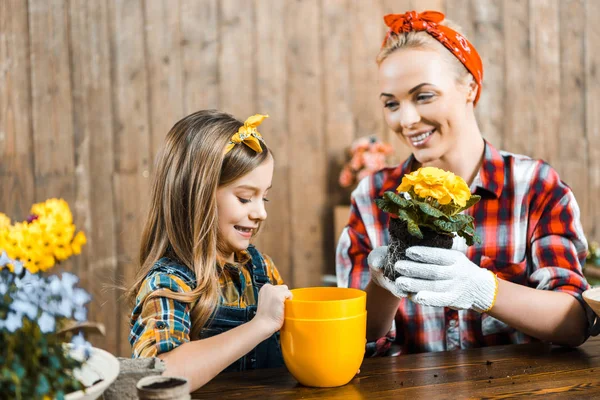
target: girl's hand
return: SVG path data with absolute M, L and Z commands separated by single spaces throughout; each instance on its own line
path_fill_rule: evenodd
M 254 321 L 260 321 L 261 326 L 268 330 L 269 334 L 270 335 L 280 330 L 284 322 L 284 303 L 286 299 L 292 299 L 292 294 L 286 285 L 280 285 L 274 286 L 270 284 L 266 284 L 260 289 L 259 293 L 257 311 Z

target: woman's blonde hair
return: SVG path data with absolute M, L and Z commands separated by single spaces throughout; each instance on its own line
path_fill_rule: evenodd
M 245 175 L 263 163 L 271 155 L 268 147 L 261 141 L 262 152 L 258 153 L 243 144 L 238 144 L 225 155 L 224 150 L 232 136 L 244 124 L 231 115 L 215 110 L 201 110 L 178 121 L 167 134 L 164 145 L 157 159 L 148 215 L 142 237 L 139 256 L 139 268 L 134 283 L 127 293 L 130 300 L 134 301 L 147 274 L 157 261 L 163 257 L 174 259 L 194 271 L 197 285 L 191 292 L 179 293 L 163 290 L 151 293 L 145 300 L 156 297 L 166 297 L 193 305 L 191 313 L 192 325 L 192 337 L 196 337 L 215 309 L 219 296 L 219 266 L 224 264 L 223 253 L 224 245 L 219 236 L 216 194 L 218 187 L 228 184 Z
M 412 32 L 398 34 L 390 32 L 378 54 L 376 60 L 379 66 L 388 56 L 394 52 L 404 48 L 415 49 L 426 49 L 438 51 L 449 65 L 451 65 L 456 77 L 457 81 L 463 84 L 468 84 L 475 80 L 473 76 L 463 64 L 442 44 L 425 31 L 410 31 Z M 462 30 L 459 25 L 448 19 L 444 19 L 439 25 L 447 26 L 463 36 Z

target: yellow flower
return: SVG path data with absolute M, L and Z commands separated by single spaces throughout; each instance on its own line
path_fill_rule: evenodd
M 10 228 L 11 221 L 9 217 L 2 213 L 0 213 L 0 230 L 7 229 L 9 226 Z
M 30 212 L 37 218 L 32 218 L 30 222 L 18 222 L 13 225 L 10 224 L 10 219 L 0 212 L 0 249 L 4 250 L 9 257 L 23 262 L 24 266 L 32 273 L 49 270 L 59 261 L 65 260 L 74 254 L 80 254 L 82 246 L 86 243 L 85 233 L 81 232 L 75 235 L 76 229 L 68 203 L 62 199 L 49 199 L 44 202 L 33 204 Z
M 444 183 L 444 185 L 447 189 L 455 203 L 463 207 L 465 206 L 467 201 L 470 199 L 471 195 L 470 189 L 464 180 L 459 176 L 452 174 L 452 176 L 449 176 Z
M 416 195 L 422 198 L 426 198 L 430 197 L 437 200 L 439 204 L 444 205 L 448 204 L 452 201 L 459 206 L 464 207 L 471 196 L 469 188 L 465 181 L 459 176 L 447 171 L 433 167 L 424 167 L 404 176 L 401 183 L 397 188 L 397 192 L 408 192 L 412 189 Z
M 73 253 L 77 255 L 81 253 L 81 247 L 88 242 L 84 233 L 80 231 L 77 234 L 74 238 L 72 243 L 71 244 L 72 249 Z
M 64 245 L 60 244 L 54 248 L 54 255 L 58 261 L 63 261 L 67 259 L 72 255 L 73 255 L 73 251 L 70 245 Z

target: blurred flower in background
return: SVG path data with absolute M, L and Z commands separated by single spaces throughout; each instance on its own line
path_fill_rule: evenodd
M 393 152 L 392 146 L 373 136 L 359 138 L 353 142 L 349 150 L 349 160 L 344 166 L 340 174 L 339 183 L 341 187 L 346 188 L 358 183 L 363 178 L 387 166 L 387 159 Z

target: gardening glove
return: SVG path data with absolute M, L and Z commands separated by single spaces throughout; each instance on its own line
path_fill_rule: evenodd
M 492 272 L 478 266 L 472 262 L 460 251 L 429 247 L 413 246 L 406 250 L 406 256 L 415 261 L 401 260 L 395 263 L 395 268 L 402 276 L 396 279 L 396 285 L 398 289 L 410 293 L 411 300 L 418 304 L 456 309 L 472 309 L 480 313 L 489 311 L 494 305 L 498 289 L 498 283 L 497 276 Z
M 408 296 L 407 292 L 399 289 L 395 283 L 384 275 L 384 266 L 388 250 L 388 246 L 380 246 L 371 251 L 368 257 L 368 263 L 370 270 L 371 280 L 379 286 L 387 290 L 398 298 L 403 298 Z

